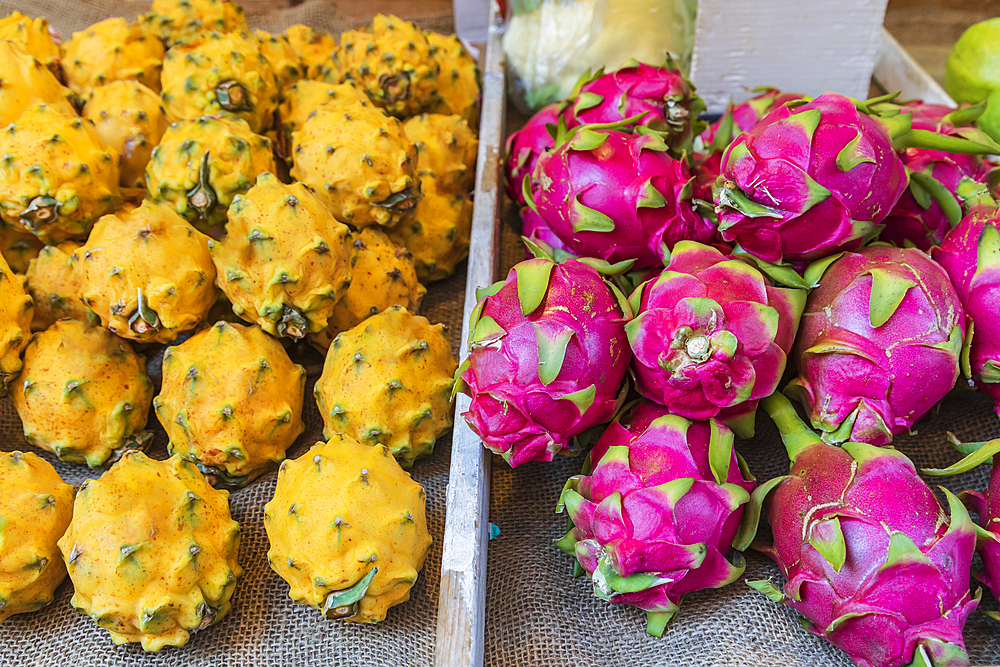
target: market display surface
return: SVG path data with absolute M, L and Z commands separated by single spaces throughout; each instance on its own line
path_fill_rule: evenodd
M 815 98 L 768 89 L 706 128 L 684 113 L 695 93 L 669 60 L 654 79 L 674 77 L 674 86 L 634 87 L 635 64 L 583 79 L 569 100 L 542 110 L 507 141 L 507 190 L 513 212 L 502 243 L 505 279 L 479 292 L 460 389 L 473 399 L 466 420 L 507 463 L 493 466 L 490 520 L 499 528 L 488 553 L 487 664 L 612 664 L 626 654 L 642 664 L 762 664 L 959 665 L 996 663 L 1000 644 L 990 611 L 994 536 L 988 461 L 1000 446 L 980 444 L 1000 435 L 993 400 L 997 362 L 992 318 L 998 250 L 995 165 L 984 158 L 1000 148 L 974 124 L 983 106 L 952 109 L 902 101 L 892 94 L 863 102 L 829 92 Z M 599 109 L 597 124 L 580 123 L 581 110 Z M 698 217 L 711 224 L 712 235 L 699 239 Z M 532 596 L 516 595 L 514 585 L 531 581 Z M 603 413 L 615 410 L 614 422 L 596 427 Z
M 479 115 L 478 68 L 458 40 L 388 14 L 347 32 L 343 15 L 310 11 L 266 14 L 258 25 L 233 2 L 159 0 L 135 21 L 110 17 L 116 7 L 95 5 L 69 12 L 39 5 L 38 18 L 17 12 L 0 21 L 0 69 L 11 74 L 0 95 L 5 120 L 0 198 L 2 249 L 0 378 L 10 399 L 0 403 L 2 456 L 0 590 L 3 664 L 307 664 L 327 662 L 404 665 L 432 663 L 452 418 L 451 400 L 469 234 Z

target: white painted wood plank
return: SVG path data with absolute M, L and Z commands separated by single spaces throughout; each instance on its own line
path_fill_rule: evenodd
M 939 83 L 930 76 L 884 27 L 881 31 L 878 50 L 874 68 L 873 76 L 880 86 L 888 92 L 901 92 L 902 99 L 921 99 L 928 104 L 940 104 L 954 107 L 956 104 Z
M 490 478 L 490 454 L 460 415 L 469 408 L 470 399 L 460 393 L 456 398 L 451 467 L 447 492 L 447 512 L 443 545 L 442 570 L 434 667 L 481 667 L 484 661 L 486 572 Z M 477 302 L 475 290 L 495 282 L 499 256 L 501 190 L 505 104 L 504 62 L 501 42 L 503 23 L 496 0 L 491 2 L 490 25 L 483 71 L 482 103 L 475 197 L 464 309 L 461 360 L 469 356 L 464 342 L 468 339 L 469 314 Z
M 830 90 L 863 99 L 867 96 L 885 15 L 887 0 L 699 0 L 691 75 L 710 112 L 722 113 L 731 97 L 738 102 L 751 96 L 750 89 L 766 85 L 814 96 Z

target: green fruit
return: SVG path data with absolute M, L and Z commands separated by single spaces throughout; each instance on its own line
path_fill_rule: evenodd
M 990 93 L 986 99 L 986 107 L 983 113 L 977 120 L 978 127 L 994 140 L 1000 142 L 1000 87 Z
M 947 91 L 956 102 L 967 102 L 975 104 L 985 99 L 991 91 L 1000 87 L 1000 16 L 975 24 L 965 31 L 951 50 L 946 66 L 945 87 Z

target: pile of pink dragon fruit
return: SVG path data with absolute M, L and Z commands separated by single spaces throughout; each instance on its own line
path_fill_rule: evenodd
M 468 358 L 458 371 L 458 389 L 471 396 L 467 424 L 511 466 L 543 465 L 558 454 L 581 454 L 581 472 L 566 481 L 556 508 L 570 528 L 557 544 L 592 582 L 596 597 L 646 611 L 646 632 L 660 637 L 668 622 L 683 623 L 682 596 L 701 589 L 746 585 L 801 614 L 805 629 L 843 649 L 859 667 L 969 665 L 962 628 L 981 600 L 972 576 L 973 553 L 981 554 L 980 582 L 1000 596 L 1000 458 L 988 490 L 937 494 L 924 477 L 963 472 L 999 454 L 1000 440 L 961 446 L 967 457 L 950 469 L 921 471 L 891 444 L 895 436 L 912 430 L 959 381 L 994 398 L 1000 413 L 1000 212 L 995 201 L 998 167 L 982 156 L 1000 154 L 1000 147 L 975 127 L 980 107 L 954 109 L 899 100 L 893 95 L 862 101 L 831 92 L 812 98 L 768 88 L 709 126 L 699 118 L 706 107 L 671 61 L 661 68 L 632 62 L 618 71 L 585 77 L 569 99 L 541 110 L 507 140 L 507 194 L 520 209 L 529 258 L 515 266 L 504 280 L 480 290 L 469 328 Z M 788 475 L 757 481 L 733 443 L 752 439 L 758 407 L 776 423 L 791 462 Z M 744 581 L 744 550 L 753 547 L 776 561 L 785 581 Z M 762 515 L 770 527 L 773 545 L 756 538 Z

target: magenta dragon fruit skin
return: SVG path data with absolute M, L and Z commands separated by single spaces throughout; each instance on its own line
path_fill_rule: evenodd
M 856 441 L 877 445 L 888 445 L 894 435 L 908 430 L 956 384 L 966 325 L 962 303 L 945 270 L 919 249 L 874 245 L 842 255 L 826 267 L 808 301 L 801 320 L 795 352 L 799 374 L 785 389 L 805 405 L 814 427 L 822 431 L 826 442 Z
M 538 157 L 547 150 L 555 146 L 555 141 L 547 126 L 558 124 L 562 105 L 555 103 L 544 107 L 534 114 L 521 129 L 513 133 L 507 138 L 505 146 L 507 159 L 505 166 L 506 192 L 510 199 L 521 206 L 525 205 L 523 190 L 523 181 L 533 173 Z
M 967 618 L 979 600 L 970 596 L 970 570 L 976 539 L 975 527 L 962 503 L 947 490 L 950 518 L 931 488 L 920 478 L 911 461 L 896 450 L 851 441 L 839 447 L 826 444 L 798 418 L 790 402 L 778 392 L 760 403 L 777 422 L 792 463 L 790 473 L 758 486 L 746 511 L 749 516 L 758 517 L 763 506 L 774 535 L 774 544 L 762 550 L 778 564 L 787 582 L 780 591 L 769 581 L 748 582 L 750 586 L 801 613 L 809 622 L 807 629 L 845 651 L 858 667 L 898 667 L 902 665 L 968 666 L 962 631 Z M 736 549 L 747 548 L 758 527 L 748 520 L 734 542 Z
M 968 338 L 968 366 L 965 373 L 985 393 L 993 399 L 996 411 L 1000 415 L 1000 227 L 1000 209 L 985 205 L 976 207 L 947 235 L 939 247 L 932 250 L 932 256 L 946 271 L 959 294 L 971 323 L 971 334 Z
M 734 434 L 717 420 L 691 422 L 649 402 L 641 402 L 620 420 L 611 424 L 589 454 L 583 474 L 570 478 L 561 494 L 557 511 L 567 510 L 572 526 L 567 535 L 556 543 L 571 556 L 593 581 L 595 595 L 612 603 L 633 605 L 647 612 L 647 632 L 659 637 L 686 593 L 730 584 L 742 575 L 746 564 L 739 553 L 732 564 L 725 558 L 739 527 L 755 481 L 733 448 Z
M 539 157 L 530 185 L 531 197 L 529 203 L 572 254 L 616 262 L 635 259 L 634 268 L 640 268 L 661 265 L 675 243 L 683 239 L 707 242 L 716 237 L 716 227 L 698 213 L 692 199 L 694 184 L 686 163 L 668 156 L 662 137 L 655 133 L 631 133 L 613 130 L 593 130 L 582 128 L 563 144 Z
M 549 249 L 571 255 L 572 254 L 559 237 L 554 234 L 544 219 L 527 206 L 521 208 L 521 213 L 523 225 L 522 230 L 522 236 L 532 242 L 538 244 L 543 244 Z M 535 257 L 530 248 L 526 248 L 526 259 L 531 259 Z
M 751 98 L 737 105 L 731 105 L 726 114 L 731 114 L 732 125 L 731 130 L 719 138 L 723 148 L 733 141 L 739 132 L 749 131 L 755 125 L 770 113 L 790 102 L 797 102 L 806 98 L 801 93 L 785 92 L 770 86 Z M 724 117 L 709 126 L 700 136 L 703 145 L 707 147 L 714 143 L 719 129 L 727 127 Z
M 852 99 L 829 92 L 801 106 L 780 106 L 750 130 L 739 135 L 726 151 L 716 193 L 719 230 L 725 240 L 737 242 L 749 253 L 767 262 L 816 259 L 841 250 L 856 249 L 893 207 L 907 186 L 907 171 L 896 154 L 889 133 L 874 119 L 858 111 Z
M 485 290 L 471 315 L 468 360 L 457 370 L 458 389 L 472 397 L 470 409 L 463 416 L 488 448 L 502 455 L 513 468 L 531 460 L 549 461 L 568 446 L 569 440 L 590 427 L 610 420 L 620 403 L 619 396 L 631 354 L 623 327 L 630 314 L 624 298 L 593 268 L 575 259 L 556 264 L 544 258 L 519 262 L 503 280 Z
M 966 198 L 986 190 L 986 181 L 992 169 L 981 157 L 917 148 L 910 148 L 900 152 L 900 157 L 911 174 L 910 185 L 889 214 L 883 221 L 884 226 L 879 239 L 901 246 L 909 243 L 926 252 L 934 245 L 939 245 L 944 237 L 961 218 L 965 211 Z
M 743 438 L 751 436 L 755 402 L 773 392 L 782 376 L 806 299 L 804 290 L 772 287 L 757 269 L 741 259 L 725 255 L 716 248 L 684 240 L 675 246 L 669 263 L 657 279 L 640 286 L 629 299 L 635 318 L 625 326 L 634 356 L 632 368 L 640 394 L 667 407 L 673 413 L 693 420 L 720 417 Z M 731 411 L 748 423 L 733 423 L 726 414 Z
M 690 150 L 693 139 L 705 125 L 697 118 L 706 109 L 705 104 L 695 93 L 695 88 L 669 59 L 665 66 L 657 67 L 634 61 L 611 73 L 600 73 L 592 79 L 578 86 L 578 92 L 567 108 L 567 126 L 571 128 L 580 125 L 598 123 L 614 123 L 641 115 L 638 123 L 664 133 L 666 142 L 678 158 L 683 150 Z

